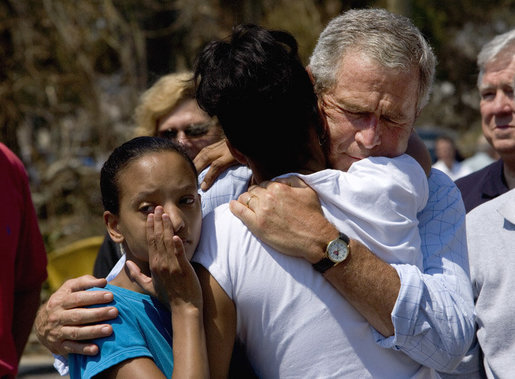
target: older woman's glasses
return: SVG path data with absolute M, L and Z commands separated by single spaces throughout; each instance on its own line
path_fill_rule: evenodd
M 202 123 L 198 123 L 187 125 L 183 130 L 183 131 L 187 138 L 192 139 L 199 138 L 206 135 L 211 127 L 214 123 L 212 120 L 207 122 Z M 171 128 L 158 132 L 158 136 L 162 138 L 171 139 L 176 139 L 179 131 Z

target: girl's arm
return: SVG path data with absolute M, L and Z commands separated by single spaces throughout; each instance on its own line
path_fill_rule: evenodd
M 140 357 L 124 361 L 119 364 L 108 369 L 95 376 L 95 378 L 100 379 L 106 378 L 107 379 L 121 378 L 128 379 L 151 378 L 161 378 L 165 379 L 166 377 L 150 357 Z
M 155 210 L 154 214 L 149 215 L 147 221 L 147 239 L 149 250 L 149 265 L 152 274 L 151 278 L 143 274 L 133 262 L 127 262 L 132 278 L 146 291 L 160 299 L 163 304 L 169 304 L 172 316 L 173 342 L 173 355 L 174 361 L 173 378 L 185 377 L 208 378 L 209 374 L 207 353 L 203 321 L 203 310 L 202 293 L 198 279 L 192 267 L 185 254 L 183 243 L 179 237 L 173 235 L 173 228 L 169 216 L 163 213 L 163 208 L 159 206 Z

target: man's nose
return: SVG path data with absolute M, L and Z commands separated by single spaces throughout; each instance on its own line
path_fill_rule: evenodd
M 496 95 L 494 102 L 494 112 L 499 114 L 510 113 L 515 112 L 515 100 L 513 97 L 513 93 L 511 96 L 503 91 L 499 90 Z
M 380 128 L 377 116 L 372 114 L 367 116 L 363 123 L 358 131 L 355 136 L 356 142 L 357 142 L 367 149 L 371 149 L 380 144 L 381 142 Z
M 182 131 L 178 131 L 177 136 L 176 138 L 178 143 L 183 144 L 190 143 L 190 139 L 185 132 L 181 130 Z

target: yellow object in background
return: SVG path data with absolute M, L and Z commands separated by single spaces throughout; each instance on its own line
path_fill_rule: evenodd
M 48 273 L 48 282 L 52 293 L 58 288 L 68 279 L 74 278 L 83 275 L 88 274 L 92 275 L 94 263 L 100 247 L 104 239 L 104 235 L 86 238 L 72 243 L 49 253 L 47 269 Z

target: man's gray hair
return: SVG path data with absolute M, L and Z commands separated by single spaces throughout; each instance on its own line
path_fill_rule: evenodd
M 492 62 L 499 58 L 505 55 L 500 53 L 510 53 L 511 51 L 512 56 L 515 55 L 515 29 L 514 29 L 507 32 L 497 36 L 483 46 L 478 55 L 477 62 L 478 67 L 479 71 L 477 87 L 481 86 L 482 79 L 485 72 L 485 68 L 487 64 Z
M 418 112 L 427 104 L 434 77 L 436 59 L 430 46 L 422 35 L 419 29 L 406 17 L 393 14 L 383 9 L 357 9 L 347 11 L 333 19 L 320 35 L 316 46 L 310 59 L 310 67 L 314 80 L 315 90 L 318 95 L 333 89 L 336 84 L 336 76 L 340 69 L 340 64 L 345 53 L 349 50 L 361 52 L 384 67 L 402 70 L 408 70 L 418 66 L 419 74 L 419 83 L 417 107 Z

